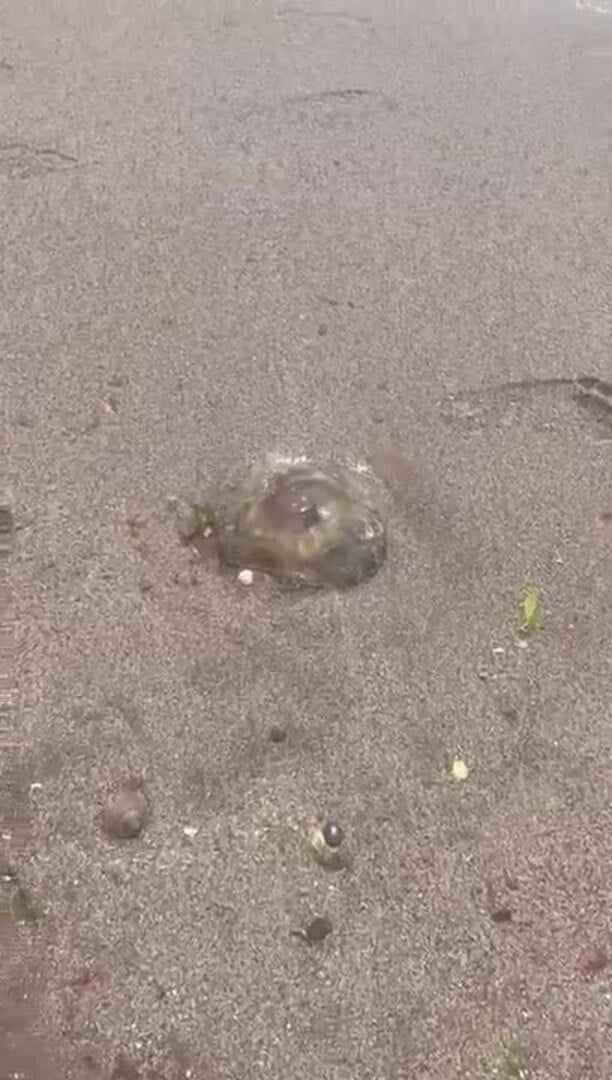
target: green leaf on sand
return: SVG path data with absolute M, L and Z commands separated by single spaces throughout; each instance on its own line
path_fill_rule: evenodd
M 518 1040 L 515 1035 L 508 1035 L 502 1041 L 502 1056 L 503 1074 L 504 1080 L 527 1080 L 528 1072 L 525 1066 L 522 1049 Z
M 532 587 L 528 587 L 522 592 L 519 602 L 519 609 L 520 631 L 524 634 L 529 634 L 538 628 L 540 621 L 540 603 L 538 590 Z

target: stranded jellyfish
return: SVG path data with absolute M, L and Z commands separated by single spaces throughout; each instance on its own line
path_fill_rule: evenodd
M 234 505 L 221 517 L 217 534 L 219 557 L 224 564 L 261 570 L 290 585 L 320 587 L 327 585 L 338 588 L 354 586 L 374 576 L 384 561 L 386 552 L 385 530 L 365 474 L 347 469 L 322 470 L 299 462 L 256 471 Z

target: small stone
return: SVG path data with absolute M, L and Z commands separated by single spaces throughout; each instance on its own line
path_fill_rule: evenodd
M 333 928 L 331 921 L 326 916 L 314 918 L 310 921 L 305 930 L 305 934 L 308 941 L 313 943 L 322 941 L 332 932 Z
M 148 803 L 143 791 L 137 787 L 125 787 L 110 795 L 107 800 L 103 813 L 103 826 L 108 835 L 115 839 L 132 839 L 137 837 L 142 831 L 148 820 L 149 814 Z
M 610 958 L 604 949 L 599 946 L 591 946 L 584 949 L 577 959 L 576 966 L 577 972 L 580 977 L 588 981 L 593 979 L 602 973 L 609 963 Z
M 269 732 L 269 737 L 270 741 L 276 744 L 279 744 L 285 741 L 287 737 L 287 733 L 286 730 L 279 726 L 273 725 Z
M 5 534 L 10 534 L 14 532 L 15 524 L 12 510 L 7 506 L 0 506 L 0 533 Z
M 186 837 L 190 839 L 194 839 L 198 832 L 198 828 L 194 826 L 184 826 L 183 833 Z
M 140 1080 L 141 1072 L 137 1065 L 129 1058 L 123 1054 L 119 1054 L 116 1059 L 113 1070 L 111 1074 L 111 1080 Z
M 128 519 L 127 525 L 132 536 L 137 537 L 148 525 L 148 521 L 143 515 L 134 515 Z
M 322 831 L 324 840 L 328 847 L 333 849 L 337 849 L 343 841 L 344 837 L 343 831 L 340 825 L 334 822 L 327 822 L 324 826 Z
M 467 764 L 463 759 L 456 757 L 453 761 L 451 768 L 451 773 L 454 779 L 459 782 L 465 781 L 469 775 L 469 768 Z
M 41 908 L 34 899 L 30 890 L 20 885 L 19 884 L 11 900 L 11 910 L 17 921 L 31 925 L 35 925 L 39 923 L 43 916 L 43 912 Z
M 21 410 L 16 416 L 16 423 L 21 427 L 28 429 L 33 428 L 36 424 L 36 420 L 34 415 L 26 410 Z
M 244 586 L 250 586 L 253 584 L 254 576 L 253 571 L 249 569 L 242 569 L 237 576 L 238 581 Z
M 512 920 L 513 915 L 512 908 L 503 905 L 502 907 L 496 908 L 491 911 L 491 918 L 494 923 L 499 924 L 507 923 Z

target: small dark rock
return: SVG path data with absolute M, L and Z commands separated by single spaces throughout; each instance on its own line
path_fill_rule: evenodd
M 504 871 L 504 881 L 507 888 L 508 889 L 514 892 L 519 891 L 520 885 L 518 879 L 513 875 L 507 871 Z
M 133 839 L 141 833 L 148 820 L 149 814 L 148 803 L 143 791 L 137 787 L 126 787 L 120 789 L 108 797 L 103 813 L 103 826 L 108 835 L 115 839 Z
M 310 921 L 305 930 L 305 934 L 308 941 L 313 943 L 322 941 L 332 932 L 333 928 L 331 921 L 326 916 L 314 918 Z
M 86 1048 L 80 1056 L 79 1060 L 88 1076 L 92 1075 L 98 1077 L 102 1076 L 102 1064 L 99 1056 L 95 1050 Z
M 133 1061 L 123 1054 L 119 1054 L 116 1059 L 111 1076 L 111 1080 L 140 1080 L 141 1076 L 140 1070 Z
M 12 898 L 11 906 L 16 919 L 20 922 L 32 925 L 37 925 L 40 921 L 42 917 L 42 910 L 34 899 L 30 891 L 19 884 Z
M 505 890 L 511 887 L 514 883 L 510 878 L 510 885 L 505 871 L 503 877 L 504 889 L 501 885 L 496 888 L 492 880 L 487 880 L 485 884 L 486 906 L 491 920 L 496 924 L 503 924 L 511 921 L 514 913 L 512 907 L 505 901 Z
M 502 717 L 512 723 L 516 723 L 518 719 L 518 710 L 512 705 L 508 703 L 503 703 L 500 707 L 500 712 Z
M 324 840 L 329 848 L 336 849 L 342 844 L 344 837 L 344 833 L 340 825 L 334 822 L 327 822 L 323 827 L 322 832 Z
M 6 506 L 0 506 L 0 533 L 11 534 L 14 530 L 14 520 L 12 512 L 10 508 Z
M 584 949 L 579 956 L 576 963 L 576 969 L 579 976 L 588 981 L 589 981 L 601 974 L 608 965 L 610 957 L 602 947 L 598 946 L 591 946 Z
M 139 536 L 148 525 L 147 519 L 140 515 L 134 515 L 128 519 L 127 525 L 131 535 L 135 537 Z
M 318 332 L 319 336 L 324 336 L 328 333 L 328 329 L 327 325 L 322 323 L 323 324 L 320 324 L 318 328 Z
M 490 914 L 493 922 L 497 924 L 501 924 L 506 923 L 512 920 L 513 914 L 512 909 L 506 906 L 502 906 L 492 910 Z
M 270 729 L 269 734 L 269 738 L 272 743 L 279 744 L 285 741 L 287 737 L 287 731 L 278 725 L 273 725 Z
M 21 410 L 16 416 L 16 422 L 21 428 L 30 429 L 36 426 L 36 421 L 34 416 L 26 410 Z

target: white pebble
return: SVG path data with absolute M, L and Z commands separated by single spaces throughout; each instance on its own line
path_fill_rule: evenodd
M 183 831 L 184 835 L 190 839 L 194 839 L 198 832 L 198 828 L 193 826 L 184 826 Z
M 460 782 L 466 780 L 469 775 L 469 767 L 463 759 L 456 757 L 452 763 L 451 772 L 454 779 Z
M 253 571 L 249 569 L 244 569 L 239 572 L 238 576 L 238 580 L 241 584 L 245 586 L 249 586 L 253 584 L 254 576 Z

